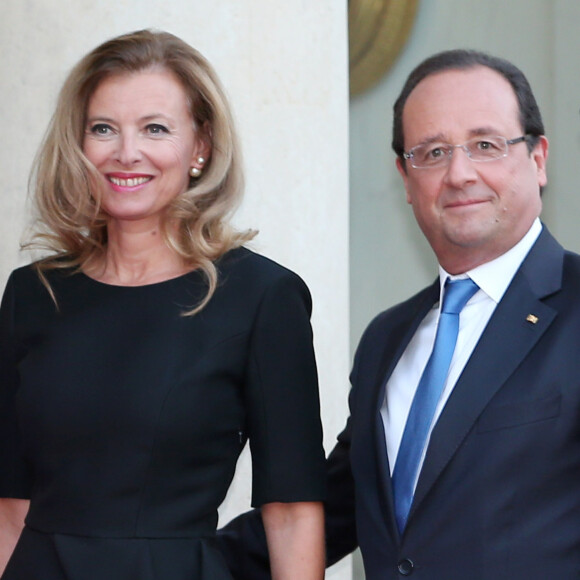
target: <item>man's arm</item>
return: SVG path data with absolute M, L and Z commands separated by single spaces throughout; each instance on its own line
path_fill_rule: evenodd
M 234 579 L 239 580 L 249 579 L 256 580 L 271 580 L 270 567 L 267 542 L 260 509 L 254 509 L 237 517 L 217 532 L 217 546 L 224 557 Z
M 337 443 L 327 459 L 328 493 L 325 510 L 326 552 L 327 568 L 355 550 L 358 546 L 355 515 L 355 499 L 354 482 L 351 469 L 350 458 L 350 418 L 346 428 L 339 434 Z
M 326 566 L 332 565 L 353 551 L 358 545 L 356 533 L 354 501 L 354 482 L 352 476 L 349 457 L 350 441 L 350 428 L 348 423 L 346 429 L 339 435 L 337 444 L 327 459 L 328 489 L 328 497 L 325 505 Z M 217 538 L 218 547 L 221 551 L 235 580 L 271 580 L 267 543 L 260 509 L 255 509 L 240 515 L 218 531 Z

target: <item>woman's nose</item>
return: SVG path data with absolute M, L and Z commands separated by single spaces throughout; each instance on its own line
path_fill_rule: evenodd
M 142 159 L 142 154 L 139 145 L 138 136 L 131 134 L 124 134 L 120 136 L 118 143 L 117 158 L 122 165 L 128 166 L 133 165 Z

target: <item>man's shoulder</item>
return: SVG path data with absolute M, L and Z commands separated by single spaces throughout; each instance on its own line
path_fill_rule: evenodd
M 580 270 L 580 254 L 574 251 L 568 250 L 564 250 L 564 260 L 565 266 L 577 272 Z
M 373 336 L 377 333 L 383 333 L 395 328 L 412 324 L 419 316 L 422 320 L 426 313 L 433 305 L 437 301 L 439 293 L 439 283 L 437 279 L 434 283 L 424 288 L 409 298 L 383 311 L 374 317 L 369 324 L 366 329 L 363 337 Z

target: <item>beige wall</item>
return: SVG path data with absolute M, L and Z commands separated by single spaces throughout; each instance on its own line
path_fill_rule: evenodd
M 429 248 L 423 238 L 405 201 L 403 185 L 395 169 L 394 156 L 390 148 L 392 106 L 409 72 L 424 58 L 437 51 L 460 47 L 481 49 L 512 60 L 525 72 L 539 101 L 551 146 L 548 167 L 549 183 L 545 191 L 543 219 L 563 244 L 576 251 L 580 251 L 578 220 L 580 213 L 580 195 L 578 191 L 580 148 L 580 3 L 574 0 L 422 0 L 410 39 L 391 71 L 373 90 L 352 100 L 350 114 L 351 177 L 350 237 L 351 251 L 351 350 L 355 347 L 364 328 L 376 313 L 412 295 L 436 277 L 436 264 Z M 363 578 L 360 562 L 356 558 L 354 578 Z
M 328 448 L 345 419 L 348 384 L 348 101 L 346 1 L 327 0 L 284 2 L 268 0 L 98 0 L 0 0 L 0 124 L 2 128 L 0 220 L 0 284 L 2 288 L 10 270 L 28 258 L 18 254 L 18 244 L 28 216 L 25 200 L 29 167 L 54 105 L 56 94 L 69 68 L 87 51 L 110 36 L 144 27 L 168 29 L 201 50 L 215 66 L 231 98 L 241 134 L 247 170 L 247 195 L 236 222 L 261 231 L 253 247 L 299 272 L 311 288 L 314 302 L 313 322 L 321 385 L 322 412 Z M 238 469 L 235 486 L 222 509 L 223 520 L 249 507 L 249 462 L 246 454 Z M 350 564 L 346 561 L 329 574 L 329 578 L 345 580 L 350 577 Z

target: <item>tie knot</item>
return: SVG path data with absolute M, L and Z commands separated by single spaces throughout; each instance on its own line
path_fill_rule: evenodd
M 479 288 L 475 282 L 469 278 L 464 279 L 454 280 L 447 279 L 445 285 L 442 309 L 442 313 L 459 314 L 465 305 L 469 300 L 477 291 Z

